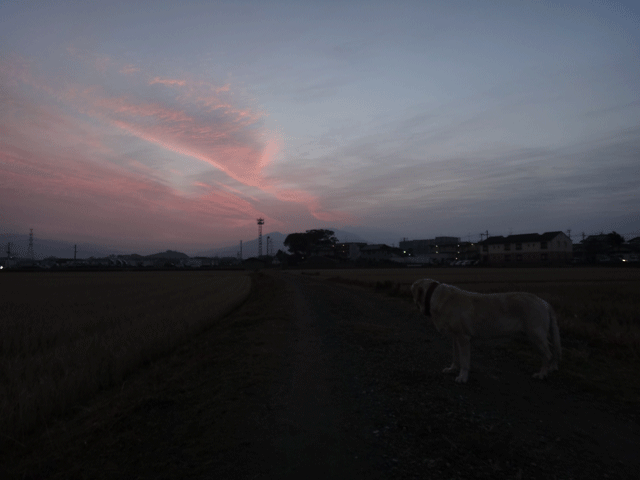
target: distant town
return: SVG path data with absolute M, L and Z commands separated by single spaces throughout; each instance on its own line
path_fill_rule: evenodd
M 35 259 L 32 234 L 26 253 L 22 248 L 22 256 L 13 252 L 11 243 L 7 244 L 4 258 L 0 258 L 0 270 L 103 270 L 126 269 L 250 269 L 272 267 L 328 268 L 335 267 L 405 267 L 438 266 L 466 267 L 481 266 L 533 266 L 591 264 L 614 265 L 640 265 L 640 236 L 627 240 L 615 232 L 585 236 L 575 244 L 567 233 L 559 231 L 498 236 L 489 236 L 476 243 L 463 241 L 458 237 L 437 237 L 430 239 L 404 239 L 396 246 L 358 242 L 340 242 L 330 230 L 311 230 L 304 233 L 288 235 L 283 243 L 284 247 L 275 253 L 267 238 L 265 254 L 262 254 L 262 237 L 258 239 L 259 244 L 258 255 L 244 258 L 241 245 L 236 255 L 189 256 L 184 253 L 170 250 L 145 256 L 136 254 L 114 254 L 102 257 L 92 257 L 83 259 L 50 257 Z M 301 246 L 295 244 L 296 237 Z

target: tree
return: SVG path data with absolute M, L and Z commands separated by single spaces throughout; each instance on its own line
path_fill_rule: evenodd
M 623 244 L 624 243 L 624 239 L 621 235 L 614 231 L 610 232 L 612 233 L 607 234 L 607 241 L 612 247 L 616 248 Z
M 334 231 L 321 229 L 314 229 L 312 230 L 308 230 L 304 233 L 293 233 L 288 235 L 283 242 L 292 254 L 300 256 L 308 256 L 319 247 L 335 245 L 338 240 L 334 235 Z

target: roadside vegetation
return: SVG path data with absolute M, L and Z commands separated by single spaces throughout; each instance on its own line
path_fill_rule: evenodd
M 102 389 L 121 384 L 126 376 L 134 370 L 168 352 L 238 307 L 247 297 L 251 289 L 251 278 L 242 272 L 152 272 L 30 273 L 0 274 L 0 290 L 4 293 L 0 305 L 0 433 L 4 438 L 0 440 L 18 443 L 25 434 L 39 425 L 46 424 L 52 416 L 67 412 Z
M 512 291 L 529 291 L 548 301 L 556 309 L 563 345 L 563 357 L 559 374 L 571 379 L 582 388 L 605 394 L 623 401 L 640 402 L 640 386 L 635 378 L 640 367 L 640 294 L 640 268 L 595 268 L 476 268 L 463 269 L 445 268 L 403 269 L 322 270 L 317 272 L 307 272 L 336 282 L 370 287 L 380 292 L 411 301 L 410 285 L 419 278 L 430 278 L 471 291 L 482 293 L 494 293 Z M 515 340 L 502 345 L 533 366 L 539 362 L 538 354 L 524 341 Z

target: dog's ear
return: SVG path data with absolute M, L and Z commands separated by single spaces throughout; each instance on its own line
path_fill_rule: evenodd
M 435 290 L 440 284 L 440 283 L 436 281 L 430 280 L 429 286 L 425 289 L 423 294 L 421 298 L 421 307 L 423 314 L 430 318 L 431 315 L 431 298 Z

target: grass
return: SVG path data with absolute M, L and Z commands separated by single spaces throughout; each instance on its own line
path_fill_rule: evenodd
M 625 401 L 640 402 L 640 387 L 635 380 L 640 364 L 640 294 L 640 269 L 613 268 L 432 268 L 428 269 L 398 269 L 322 271 L 318 275 L 332 281 L 368 287 L 384 293 L 411 301 L 410 285 L 417 279 L 427 277 L 472 291 L 483 293 L 492 293 L 512 291 L 529 291 L 548 301 L 556 310 L 563 343 L 563 358 L 560 374 L 589 390 L 598 391 Z M 506 344 L 506 348 L 534 367 L 539 361 L 537 355 L 526 342 L 515 341 Z
M 52 416 L 65 413 L 100 390 L 121 383 L 126 376 L 141 365 L 167 353 L 241 304 L 247 297 L 251 288 L 251 279 L 242 272 L 105 272 L 28 273 L 1 274 L 0 286 L 4 299 L 0 305 L 0 431 L 4 437 L 18 443 L 25 434 L 42 424 L 46 424 Z

